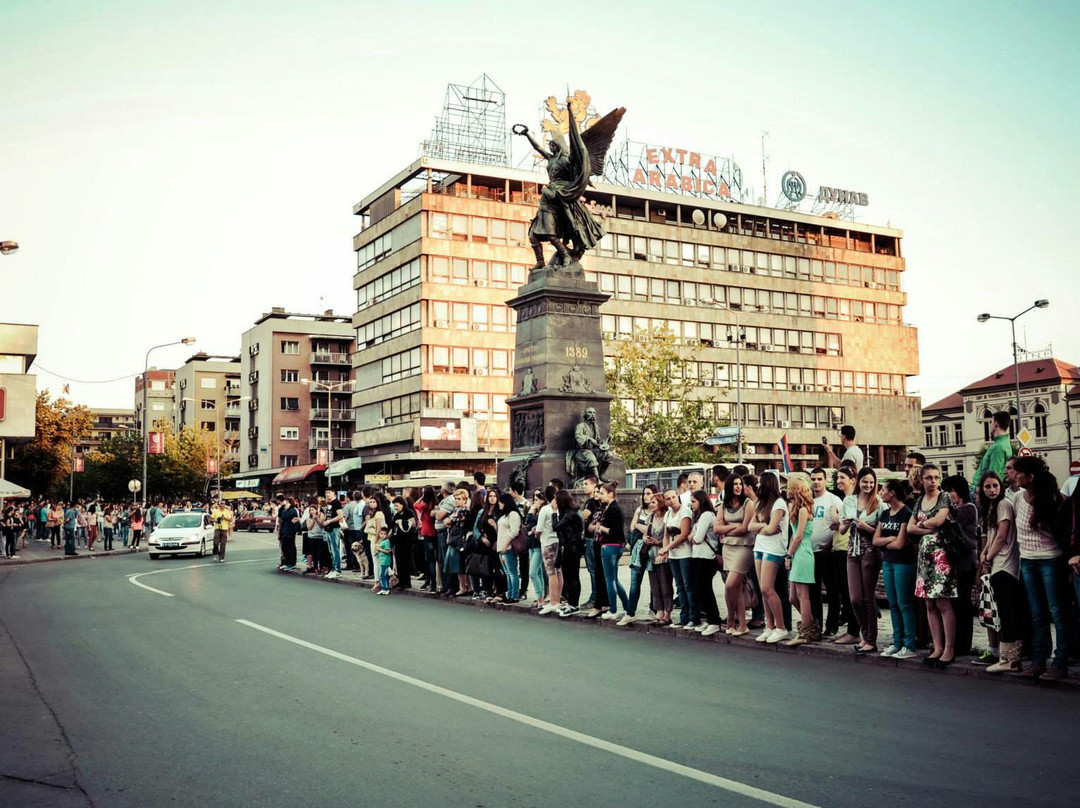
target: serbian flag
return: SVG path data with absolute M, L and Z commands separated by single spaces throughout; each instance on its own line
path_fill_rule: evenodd
M 782 435 L 778 444 L 783 461 L 783 469 L 786 475 L 792 473 L 792 465 L 789 447 L 786 437 L 786 435 Z

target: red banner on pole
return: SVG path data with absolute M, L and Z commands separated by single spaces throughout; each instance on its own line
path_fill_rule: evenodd
M 152 431 L 148 433 L 148 454 L 164 454 L 165 449 L 164 445 L 165 436 L 163 432 L 158 432 Z
M 217 473 L 217 458 L 208 458 L 206 462 L 207 472 L 208 475 L 212 475 Z
M 73 472 L 84 472 L 84 458 L 80 456 L 73 457 Z
M 328 450 L 320 447 L 317 451 L 317 463 L 326 465 L 328 462 Z

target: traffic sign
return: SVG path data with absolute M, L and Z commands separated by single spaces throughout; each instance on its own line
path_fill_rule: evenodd
M 1019 457 L 1032 457 L 1033 453 L 1031 449 L 1027 446 L 1023 446 L 1018 450 L 1017 455 Z
M 142 486 L 140 481 L 136 479 L 131 479 L 128 484 L 128 490 L 133 493 L 138 492 Z
M 1020 430 L 1017 434 L 1017 438 L 1022 445 L 1026 446 L 1031 442 L 1032 436 L 1026 427 Z

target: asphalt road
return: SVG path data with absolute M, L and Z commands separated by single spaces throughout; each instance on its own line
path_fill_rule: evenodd
M 0 806 L 24 806 L 441 806 L 658 806 L 1067 805 L 1076 798 L 1067 776 L 1075 760 L 1080 706 L 1075 693 L 685 641 L 405 597 L 377 597 L 354 587 L 315 584 L 275 573 L 277 550 L 266 535 L 234 539 L 225 565 L 188 558 L 149 562 L 145 555 L 0 569 Z

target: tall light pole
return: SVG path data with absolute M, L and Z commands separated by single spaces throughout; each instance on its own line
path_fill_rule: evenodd
M 252 396 L 244 396 L 230 399 L 226 393 L 225 407 L 219 409 L 215 406 L 216 411 L 215 424 L 215 447 L 217 459 L 216 474 L 216 480 L 217 488 L 220 497 L 221 491 L 221 443 L 222 441 L 221 434 L 224 430 L 224 418 L 220 417 L 222 412 L 226 411 L 229 403 L 250 400 Z M 195 402 L 198 400 L 190 397 L 181 397 L 180 402 Z
M 319 389 L 327 392 L 328 396 L 327 402 L 328 408 L 327 418 L 328 426 L 328 453 L 327 472 L 333 461 L 332 450 L 333 452 L 333 437 L 332 430 L 333 410 L 331 398 L 331 393 L 339 389 L 343 389 L 347 386 L 354 384 L 355 379 L 347 379 L 334 383 L 327 383 L 316 380 L 310 380 L 305 378 L 300 381 L 311 388 L 315 391 L 314 385 L 318 385 Z M 327 479 L 329 483 L 330 477 L 328 472 Z
M 737 440 L 737 463 L 743 465 L 742 425 L 741 390 L 741 344 L 746 341 L 745 329 L 737 323 L 733 327 L 729 327 L 727 333 L 727 339 L 729 343 L 734 342 L 736 349 L 736 418 Z
M 147 485 L 148 431 L 148 375 L 150 354 L 155 350 L 180 344 L 189 345 L 196 341 L 196 337 L 187 337 L 180 340 L 153 346 L 147 351 L 144 364 L 144 372 L 142 376 L 143 395 L 142 406 L 142 490 L 144 498 L 148 496 Z
M 1026 309 L 1011 317 L 1000 316 L 983 313 L 977 316 L 978 323 L 984 323 L 992 319 L 1005 320 L 1010 322 L 1011 327 L 1015 390 L 1016 424 L 1016 435 L 1021 431 L 1021 414 L 1020 379 L 1018 361 L 1018 348 L 1015 330 L 1015 322 L 1020 317 L 1036 308 L 1043 309 L 1049 306 L 1049 300 L 1041 299 L 1036 301 Z

